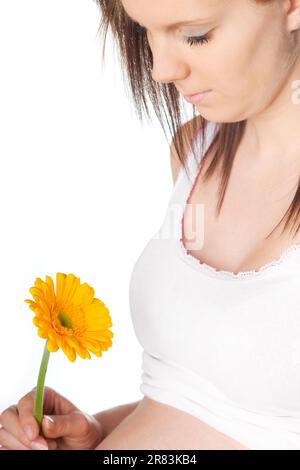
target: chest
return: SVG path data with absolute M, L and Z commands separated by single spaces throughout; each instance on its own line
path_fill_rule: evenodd
M 237 158 L 237 164 L 233 166 L 220 215 L 216 213 L 220 180 L 217 175 L 205 181 L 203 177 L 204 171 L 207 167 L 208 158 L 197 178 L 186 202 L 182 224 L 182 234 L 184 244 L 189 253 L 200 261 L 212 266 L 218 270 L 224 270 L 236 273 L 249 270 L 258 269 L 262 266 L 279 257 L 288 246 L 295 243 L 300 243 L 300 233 L 292 239 L 290 233 L 281 234 L 283 224 L 270 238 L 266 239 L 267 235 L 272 231 L 284 215 L 292 201 L 297 188 L 298 173 L 286 171 L 283 175 L 278 172 L 271 173 L 247 172 Z

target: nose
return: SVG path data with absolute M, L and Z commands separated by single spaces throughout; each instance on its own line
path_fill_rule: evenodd
M 152 54 L 152 71 L 151 75 L 153 80 L 159 83 L 169 83 L 174 82 L 181 81 L 186 78 L 189 73 L 189 68 L 185 60 L 180 56 L 176 50 L 172 50 L 170 44 L 161 41 L 159 45 L 157 41 L 155 47 L 152 40 L 151 50 Z

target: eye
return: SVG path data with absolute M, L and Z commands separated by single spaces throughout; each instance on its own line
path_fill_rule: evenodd
M 199 45 L 209 42 L 210 38 L 211 37 L 207 34 L 203 35 L 190 37 L 183 37 L 183 42 L 188 43 L 190 46 Z M 141 34 L 146 33 L 147 29 L 143 27 L 137 23 L 134 23 L 134 30 L 139 34 Z
M 207 34 L 200 36 L 188 37 L 184 37 L 183 40 L 184 42 L 189 44 L 190 46 L 199 45 L 209 42 L 210 38 L 208 35 L 209 34 Z

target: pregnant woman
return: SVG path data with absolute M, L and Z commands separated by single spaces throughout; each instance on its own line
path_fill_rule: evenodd
M 144 397 L 138 402 L 120 405 L 90 417 L 49 387 L 45 393 L 44 439 L 40 437 L 33 415 L 34 389 L 1 414 L 0 442 L 2 450 L 40 448 L 57 449 L 296 449 L 300 449 L 300 39 L 300 0 L 103 0 L 98 2 L 102 12 L 102 26 L 105 31 L 110 27 L 118 45 L 140 115 L 149 97 L 162 124 L 162 115 L 167 116 L 173 130 L 171 161 L 174 184 L 162 225 L 149 241 L 133 267 L 129 292 L 132 319 L 137 338 L 143 348 L 141 391 Z M 180 111 L 182 95 L 199 114 L 183 124 Z

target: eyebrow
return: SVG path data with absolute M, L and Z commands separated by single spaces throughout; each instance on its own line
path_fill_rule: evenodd
M 190 20 L 186 20 L 178 22 L 172 24 L 168 24 L 163 27 L 167 29 L 173 28 L 178 26 L 187 25 L 195 23 L 201 23 L 206 24 L 212 21 L 213 18 L 211 17 L 209 18 L 201 18 Z M 126 14 L 130 20 L 138 24 L 140 24 L 140 26 L 144 27 L 144 26 L 133 18 L 126 12 Z

